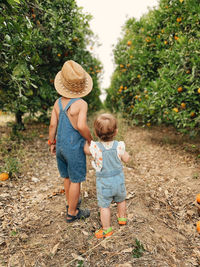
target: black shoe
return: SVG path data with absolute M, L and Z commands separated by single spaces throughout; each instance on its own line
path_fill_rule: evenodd
M 90 215 L 90 211 L 87 209 L 84 210 L 78 209 L 78 211 L 77 215 L 73 216 L 74 215 L 67 214 L 67 217 L 71 218 L 69 219 L 66 218 L 66 221 L 69 223 L 75 221 L 75 220 L 84 219 L 88 218 Z

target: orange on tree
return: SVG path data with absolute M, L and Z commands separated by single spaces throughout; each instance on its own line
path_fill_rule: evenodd
M 1 173 L 0 176 L 0 181 L 4 181 L 8 179 L 9 178 L 9 174 L 7 173 Z
M 127 44 L 129 46 L 131 46 L 132 42 L 130 41 L 128 41 Z
M 181 16 L 180 18 L 179 16 L 177 19 L 177 22 L 181 22 L 182 20 Z
M 185 109 L 186 108 L 186 104 L 185 103 L 181 103 L 181 108 Z
M 184 91 L 183 90 L 183 88 L 182 87 L 178 87 L 177 91 L 180 92 Z
M 178 108 L 173 108 L 173 111 L 177 113 L 179 112 Z
M 198 88 L 198 92 L 200 95 L 200 88 Z
M 190 117 L 195 117 L 196 113 L 195 115 L 195 112 L 191 112 L 190 115 Z

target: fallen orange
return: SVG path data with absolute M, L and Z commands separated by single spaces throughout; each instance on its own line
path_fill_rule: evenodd
M 198 195 L 197 193 L 196 199 L 197 203 L 199 203 L 200 205 L 200 192 Z
M 200 234 L 200 222 L 199 220 L 196 224 L 197 230 Z
M 7 173 L 1 173 L 0 176 L 0 181 L 4 181 L 8 179 L 9 178 L 9 174 Z

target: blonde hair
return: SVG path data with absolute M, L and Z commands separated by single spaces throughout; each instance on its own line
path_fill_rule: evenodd
M 99 115 L 94 122 L 94 127 L 96 135 L 98 136 L 100 140 L 105 141 L 112 141 L 114 136 L 116 135 L 117 125 L 117 121 L 113 115 L 106 113 Z

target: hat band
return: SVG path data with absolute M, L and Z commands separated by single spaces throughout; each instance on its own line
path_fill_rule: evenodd
M 87 80 L 85 79 L 73 81 L 71 81 L 64 79 L 64 78 L 61 73 L 61 81 L 65 88 L 73 92 L 80 93 L 78 92 L 82 93 L 84 90 L 87 84 Z

